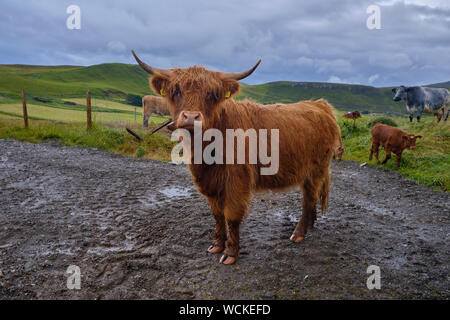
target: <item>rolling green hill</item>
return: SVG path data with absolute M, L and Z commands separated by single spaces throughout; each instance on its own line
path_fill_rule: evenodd
M 94 97 L 123 100 L 127 94 L 134 94 L 139 95 L 152 94 L 148 85 L 148 75 L 137 65 L 114 63 L 109 63 L 85 67 L 79 66 L 39 66 L 17 65 L 0 65 L 0 103 L 6 99 L 15 100 L 20 99 L 20 93 L 23 88 L 31 96 L 64 98 L 73 97 L 83 97 L 89 88 Z M 258 102 L 266 104 L 280 102 L 293 102 L 301 100 L 324 98 L 330 102 L 338 109 L 346 111 L 358 110 L 371 112 L 398 113 L 404 113 L 404 103 L 393 103 L 391 88 L 377 88 L 369 86 L 313 82 L 273 82 L 259 85 L 242 85 L 242 89 L 237 99 L 249 98 Z M 450 81 L 434 85 L 450 87 Z
M 325 98 L 334 105 L 337 109 L 349 111 L 357 110 L 362 111 L 395 113 L 396 112 L 402 112 L 402 107 L 398 104 L 392 101 L 392 93 L 390 88 L 377 88 L 369 86 L 312 82 L 273 82 L 260 85 L 250 86 L 244 86 L 241 93 L 241 97 L 247 97 L 266 104 L 279 102 L 286 103 L 302 100 Z

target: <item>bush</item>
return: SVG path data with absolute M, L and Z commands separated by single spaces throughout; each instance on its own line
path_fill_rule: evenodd
M 390 118 L 384 117 L 378 117 L 374 119 L 370 121 L 369 121 L 367 126 L 370 128 L 374 126 L 374 125 L 378 123 L 385 124 L 390 126 L 397 127 L 398 125 L 395 121 Z
M 126 99 L 126 103 L 134 106 L 138 106 L 141 107 L 142 105 L 142 97 L 138 95 L 132 94 L 127 94 Z
M 136 157 L 141 158 L 145 155 L 146 152 L 145 147 L 141 146 L 140 145 L 137 149 L 136 153 Z

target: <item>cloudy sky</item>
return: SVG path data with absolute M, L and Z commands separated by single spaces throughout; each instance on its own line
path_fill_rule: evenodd
M 159 67 L 185 67 L 196 64 L 215 70 L 231 72 L 249 68 L 261 57 L 262 62 L 258 70 L 244 82 L 251 84 L 282 80 L 297 81 L 321 81 L 364 84 L 376 86 L 413 85 L 450 81 L 450 1 L 446 0 L 323 0 L 311 1 L 289 0 L 225 1 L 195 0 L 136 0 L 121 1 L 49 0 L 32 1 L 18 0 L 2 0 L 0 7 L 0 64 L 72 65 L 89 65 L 110 62 L 135 63 L 130 53 L 132 48 L 149 64 Z M 66 11 L 69 5 L 78 5 L 81 10 L 81 29 L 69 30 L 65 24 L 70 15 Z M 381 29 L 368 29 L 367 24 L 369 5 L 379 5 Z

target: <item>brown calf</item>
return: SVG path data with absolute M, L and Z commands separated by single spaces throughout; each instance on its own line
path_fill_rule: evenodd
M 398 129 L 384 124 L 376 124 L 372 129 L 372 147 L 370 153 L 369 160 L 371 160 L 374 153 L 376 159 L 379 163 L 378 154 L 379 145 L 383 146 L 386 152 L 386 159 L 381 163 L 385 164 L 391 157 L 391 152 L 396 154 L 396 160 L 397 168 L 399 168 L 400 164 L 401 157 L 403 150 L 407 148 L 411 149 L 415 149 L 416 147 L 415 143 L 417 138 L 422 138 L 422 136 L 416 136 L 412 134 L 409 134 Z
M 223 145 L 226 145 L 226 129 L 255 129 L 260 137 L 259 129 L 266 129 L 271 142 L 271 129 L 279 129 L 279 148 L 272 151 L 279 154 L 279 169 L 274 175 L 261 175 L 260 169 L 267 166 L 258 160 L 257 164 L 249 164 L 249 147 L 245 151 L 245 164 L 205 164 L 188 164 L 196 188 L 207 198 L 216 222 L 216 229 L 213 243 L 207 250 L 211 253 L 219 253 L 226 249 L 219 263 L 233 264 L 239 256 L 240 226 L 246 214 L 253 192 L 268 190 L 283 190 L 287 188 L 299 186 L 303 194 L 303 208 L 302 215 L 290 239 L 296 242 L 302 241 L 316 219 L 316 203 L 320 202 L 322 211 L 327 210 L 331 159 L 340 138 L 340 131 L 333 113 L 333 107 L 324 100 L 306 101 L 290 104 L 261 105 L 250 101 L 236 101 L 231 97 L 239 92 L 240 85 L 238 81 L 248 76 L 255 70 L 259 63 L 247 71 L 236 73 L 226 73 L 210 71 L 202 67 L 196 66 L 184 69 L 174 69 L 166 70 L 154 68 L 141 61 L 133 52 L 136 60 L 142 68 L 152 75 L 151 86 L 154 91 L 164 97 L 168 104 L 171 115 L 177 127 L 189 130 L 192 137 L 195 120 L 201 122 L 203 131 L 212 128 L 219 130 L 223 137 Z M 272 153 L 271 143 L 267 146 L 268 154 Z M 236 144 L 233 152 L 237 153 Z
M 155 113 L 162 116 L 171 114 L 169 112 L 169 110 L 166 101 L 162 98 L 158 96 L 148 95 L 147 95 L 142 98 L 143 116 L 143 125 L 144 127 L 148 127 L 148 120 L 151 116 L 154 112 Z

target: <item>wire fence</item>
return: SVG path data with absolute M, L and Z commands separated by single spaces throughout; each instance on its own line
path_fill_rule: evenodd
M 88 90 L 86 97 L 60 98 L 49 97 L 49 98 L 37 97 L 27 94 L 22 90 L 22 103 L 17 101 L 9 103 L 3 102 L 0 106 L 0 117 L 16 119 L 20 118 L 24 118 L 24 126 L 29 127 L 29 120 L 47 120 L 74 123 L 86 123 L 87 129 L 93 125 L 104 125 L 120 127 L 142 127 L 143 123 L 143 107 L 128 104 L 122 99 L 118 98 L 98 97 L 91 95 Z M 149 129 L 158 125 L 170 118 L 153 113 L 148 122 Z

